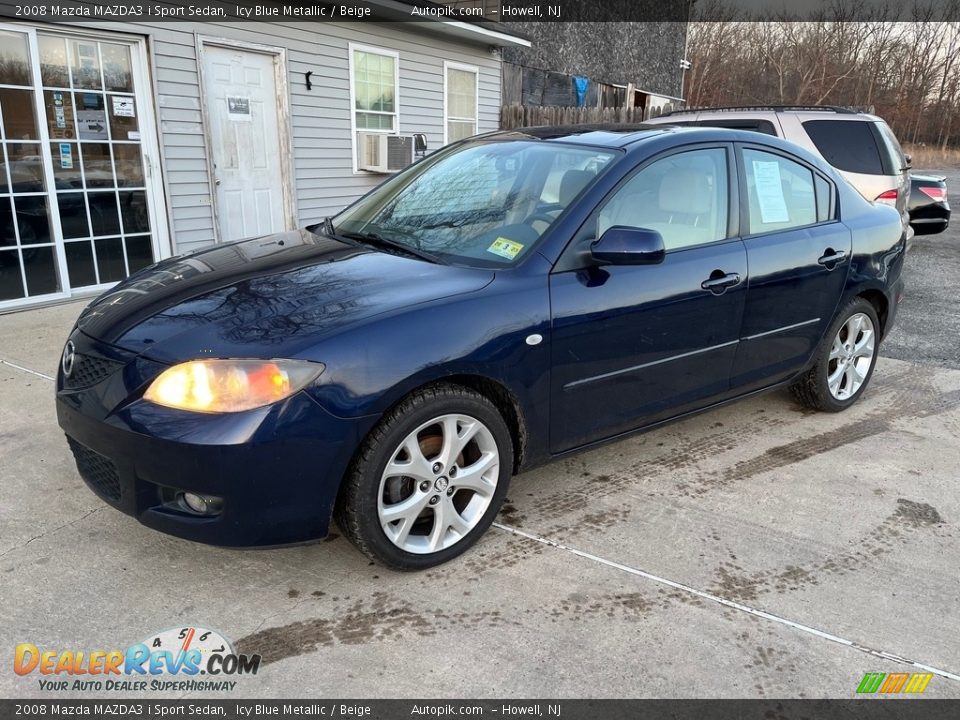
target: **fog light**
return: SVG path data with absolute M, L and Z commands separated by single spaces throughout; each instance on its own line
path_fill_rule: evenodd
M 186 492 L 182 494 L 180 498 L 183 505 L 192 512 L 202 515 L 215 515 L 221 511 L 223 503 L 223 499 L 215 496 L 209 496 Z

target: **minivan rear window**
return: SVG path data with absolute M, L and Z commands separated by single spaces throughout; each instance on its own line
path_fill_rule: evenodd
M 803 123 L 804 129 L 826 161 L 838 169 L 849 172 L 878 175 L 887 174 L 875 133 L 870 121 L 848 120 L 811 120 Z

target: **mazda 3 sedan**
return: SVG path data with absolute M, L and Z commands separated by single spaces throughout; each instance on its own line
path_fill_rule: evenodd
M 191 540 L 227 546 L 277 545 L 323 538 L 334 520 L 361 552 L 399 570 L 430 567 L 461 554 L 490 526 L 513 475 L 535 465 L 761 391 L 788 385 L 802 404 L 825 411 L 843 411 L 862 395 L 872 375 L 880 342 L 892 325 L 901 295 L 905 237 L 897 210 L 868 203 L 824 161 L 785 141 L 744 131 L 705 128 L 579 127 L 497 132 L 450 145 L 400 173 L 339 214 L 314 227 L 232 243 L 163 261 L 130 277 L 85 308 L 66 344 L 57 381 L 57 412 L 81 476 L 100 498 L 152 528 Z

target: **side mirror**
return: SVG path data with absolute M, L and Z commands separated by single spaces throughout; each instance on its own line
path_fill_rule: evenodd
M 650 265 L 662 263 L 665 256 L 665 246 L 662 236 L 658 231 L 650 229 L 614 226 L 607 229 L 600 238 L 591 245 L 591 253 L 594 259 L 613 265 Z
M 904 154 L 905 164 L 905 169 L 909 169 L 912 168 L 912 156 L 909 152 Z

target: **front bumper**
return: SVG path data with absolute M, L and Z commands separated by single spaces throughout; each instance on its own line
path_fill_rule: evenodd
M 62 369 L 58 375 L 56 408 L 59 424 L 66 434 L 83 480 L 101 499 L 149 527 L 179 537 L 210 544 L 235 547 L 282 545 L 325 537 L 339 485 L 357 445 L 373 423 L 374 418 L 341 419 L 330 414 L 303 391 L 276 405 L 240 413 L 209 415 L 163 408 L 140 400 L 144 375 L 155 376 L 162 367 L 146 368 L 151 362 L 132 358 L 121 368 L 122 357 L 116 370 L 85 389 L 64 388 Z M 175 498 L 184 491 L 223 498 L 223 506 L 217 515 L 203 516 L 187 511 Z M 87 357 L 118 353 L 75 333 L 72 337 Z

